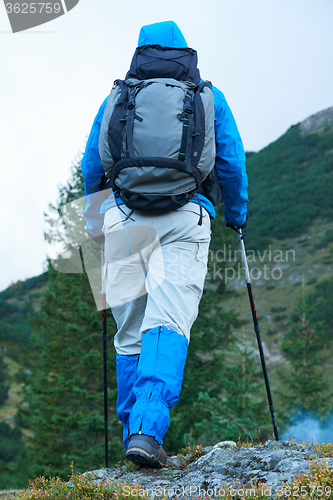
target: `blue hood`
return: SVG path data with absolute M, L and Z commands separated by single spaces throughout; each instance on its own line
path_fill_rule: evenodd
M 186 41 L 181 31 L 175 22 L 171 21 L 167 21 L 165 22 L 156 23 L 148 25 L 142 27 L 139 34 L 138 46 L 149 45 L 157 44 L 162 46 L 180 48 L 187 47 Z

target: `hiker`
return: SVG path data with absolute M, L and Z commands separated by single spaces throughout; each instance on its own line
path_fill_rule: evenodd
M 234 118 L 222 93 L 208 82 L 203 82 L 196 66 L 196 51 L 188 48 L 184 37 L 175 22 L 169 21 L 141 27 L 137 49 L 124 82 L 117 80 L 109 96 L 103 103 L 95 119 L 81 164 L 86 195 L 104 188 L 113 188 L 103 206 L 94 206 L 94 201 L 88 199 L 85 214 L 89 236 L 97 241 L 105 238 L 103 278 L 107 301 L 117 324 L 115 339 L 118 390 L 117 413 L 123 425 L 123 439 L 128 460 L 145 466 L 160 468 L 166 464 L 167 456 L 162 446 L 170 420 L 169 408 L 175 406 L 179 399 L 191 328 L 197 316 L 205 279 L 210 238 L 210 220 L 215 217 L 214 206 L 224 198 L 224 216 L 228 227 L 245 228 L 247 224 L 247 180 L 244 149 Z

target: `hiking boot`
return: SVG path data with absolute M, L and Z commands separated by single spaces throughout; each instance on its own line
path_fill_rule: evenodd
M 129 446 L 126 453 L 126 458 L 133 463 L 142 465 L 143 467 L 156 468 L 161 468 L 166 465 L 167 460 L 167 456 L 164 450 L 153 437 L 147 435 L 141 434 L 133 434 L 130 439 Z

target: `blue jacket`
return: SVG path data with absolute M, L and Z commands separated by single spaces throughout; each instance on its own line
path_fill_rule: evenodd
M 215 110 L 216 167 L 224 196 L 224 216 L 226 222 L 238 227 L 244 223 L 246 218 L 248 197 L 247 192 L 248 183 L 245 165 L 245 155 L 243 145 L 234 118 L 222 92 L 213 86 Z M 105 108 L 108 97 L 102 104 L 97 114 L 92 127 L 81 164 L 81 168 L 84 179 L 85 195 L 98 191 L 98 180 L 104 173 L 99 154 L 98 146 L 99 142 L 99 134 Z M 177 25 L 171 21 L 142 26 L 139 36 L 138 46 L 153 44 L 172 47 L 187 47 L 186 41 Z M 113 198 L 108 199 L 100 206 L 94 206 L 98 200 L 88 196 L 86 200 L 85 216 L 87 221 L 87 228 L 93 236 L 100 236 L 104 218 L 99 214 L 103 214 L 116 203 Z M 215 213 L 213 204 L 202 195 L 198 195 L 203 206 L 214 219 Z M 123 203 L 120 199 L 118 204 Z

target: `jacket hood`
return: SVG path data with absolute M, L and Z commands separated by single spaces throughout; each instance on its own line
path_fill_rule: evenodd
M 156 23 L 144 26 L 140 30 L 138 42 L 138 46 L 158 44 L 159 45 L 169 47 L 180 48 L 187 47 L 186 41 L 181 31 L 175 22 L 171 21 Z

